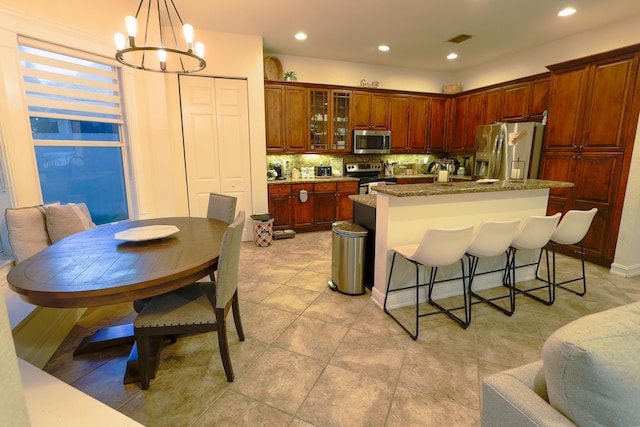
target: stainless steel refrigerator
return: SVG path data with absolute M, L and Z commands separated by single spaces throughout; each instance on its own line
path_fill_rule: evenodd
M 474 177 L 482 179 L 517 180 L 531 178 L 537 178 L 540 164 L 544 126 L 538 122 L 519 122 L 515 123 L 498 123 L 490 125 L 481 125 L 476 128 L 475 141 L 476 154 L 475 154 Z

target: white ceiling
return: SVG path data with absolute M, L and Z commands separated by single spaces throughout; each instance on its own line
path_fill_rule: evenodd
M 457 71 L 604 25 L 640 14 L 640 0 L 572 0 L 568 2 L 548 0 L 317 0 L 175 0 L 184 21 L 193 24 L 197 32 L 199 28 L 209 30 L 262 36 L 265 53 L 276 55 L 289 55 L 447 72 Z M 556 16 L 558 11 L 566 5 L 574 6 L 578 11 L 573 16 L 562 18 Z M 446 41 L 460 34 L 473 35 L 471 39 L 458 45 Z M 299 31 L 307 33 L 308 39 L 302 42 L 295 40 L 293 35 Z M 379 43 L 391 46 L 391 51 L 384 53 L 377 50 Z M 458 52 L 459 58 L 453 62 L 444 57 L 451 52 Z

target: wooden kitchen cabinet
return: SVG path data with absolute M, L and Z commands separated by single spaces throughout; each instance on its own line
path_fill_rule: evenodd
M 355 181 L 350 182 L 340 182 L 337 184 L 336 203 L 335 221 L 351 221 L 353 218 L 353 202 L 349 197 L 349 196 L 358 194 L 359 188 L 359 182 Z
M 640 88 L 638 84 L 638 64 L 640 55 L 637 51 L 621 49 L 614 52 L 576 60 L 552 66 L 550 102 L 540 174 L 540 178 L 573 182 L 575 186 L 569 189 L 551 191 L 548 213 L 565 212 L 572 209 L 584 210 L 596 207 L 598 211 L 591 228 L 584 241 L 586 259 L 599 264 L 609 266 L 613 260 L 619 229 L 629 164 L 629 157 L 626 152 L 627 145 L 633 143 L 640 104 Z M 558 251 L 571 254 L 576 251 L 577 247 L 562 248 Z
M 447 124 L 449 119 L 448 108 L 450 101 L 450 99 L 438 97 L 432 97 L 430 105 L 430 115 L 428 121 L 429 126 L 428 129 L 427 152 L 430 153 L 441 153 L 445 151 L 447 134 Z
M 501 121 L 523 121 L 527 119 L 527 111 L 530 87 L 530 82 L 524 82 L 506 86 L 501 89 Z
M 307 89 L 303 87 L 293 87 L 281 85 L 265 84 L 266 136 L 267 154 L 292 153 L 302 153 L 307 151 L 309 128 L 307 113 Z
M 352 119 L 353 129 L 370 130 L 389 130 L 389 112 L 390 98 L 388 94 L 384 94 L 365 91 L 352 91 Z
M 482 124 L 484 107 L 484 92 L 478 92 L 472 94 L 464 95 L 453 99 L 452 111 L 451 136 L 449 140 L 448 151 L 452 153 L 470 153 L 475 151 L 475 130 L 477 125 Z
M 330 227 L 335 220 L 336 208 L 336 202 L 337 182 L 326 182 L 324 183 L 317 183 L 313 184 L 314 200 L 314 224 L 318 226 L 324 225 Z
M 404 153 L 408 150 L 409 144 L 410 132 L 409 128 L 410 124 L 410 106 L 413 100 L 413 98 L 407 95 L 390 95 L 390 129 L 392 133 L 391 142 L 391 149 L 392 153 Z
M 303 184 L 291 184 L 291 190 L 293 203 L 292 204 L 292 211 L 293 209 L 292 217 L 293 221 L 292 225 L 294 230 L 299 228 L 312 227 L 314 224 L 314 214 L 315 216 L 314 205 L 313 184 L 309 183 Z M 307 200 L 303 202 L 300 197 L 303 190 L 307 192 Z
M 501 89 L 498 88 L 485 91 L 485 109 L 484 124 L 492 124 L 501 121 L 501 112 L 500 103 Z
M 292 209 L 292 203 L 291 184 L 273 184 L 268 186 L 269 206 L 269 212 L 274 216 L 273 229 L 287 229 L 291 228 L 293 224 Z
M 550 76 L 532 81 L 529 96 L 527 111 L 527 119 L 533 121 L 542 121 L 544 112 L 548 110 L 550 97 L 550 89 L 551 85 L 550 80 Z
M 409 132 L 408 151 L 416 153 L 422 153 L 426 151 L 428 146 L 428 134 L 430 111 L 430 105 L 431 99 L 428 97 L 413 96 L 410 101 L 409 122 Z

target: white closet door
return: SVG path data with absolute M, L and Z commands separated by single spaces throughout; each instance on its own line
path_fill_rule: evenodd
M 237 211 L 244 210 L 248 216 L 252 213 L 250 153 L 247 89 L 247 80 L 204 77 L 197 76 L 180 76 L 180 91 L 185 159 L 190 216 L 206 216 L 209 192 L 217 192 L 237 197 Z

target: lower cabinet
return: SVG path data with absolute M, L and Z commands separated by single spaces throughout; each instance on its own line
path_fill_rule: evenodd
M 309 231 L 330 230 L 333 222 L 337 220 L 351 220 L 353 213 L 353 202 L 349 199 L 350 195 L 358 194 L 358 182 L 354 181 L 346 182 L 332 182 L 288 184 L 268 184 L 269 204 L 269 211 L 274 217 L 273 229 L 293 229 L 297 231 Z

